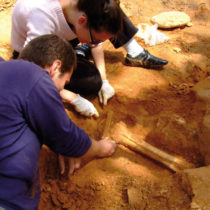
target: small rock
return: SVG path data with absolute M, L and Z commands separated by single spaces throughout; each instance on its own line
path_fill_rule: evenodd
M 181 49 L 177 47 L 174 47 L 173 50 L 174 51 L 177 53 L 181 52 Z
M 196 209 L 202 209 L 200 207 L 197 203 L 193 202 L 191 204 L 191 208 Z
M 192 22 L 190 22 L 186 24 L 189 28 L 190 27 L 193 25 Z

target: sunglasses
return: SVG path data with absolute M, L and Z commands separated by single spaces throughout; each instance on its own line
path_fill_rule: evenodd
M 93 36 L 91 32 L 91 28 L 89 24 L 88 24 L 89 38 L 90 42 L 89 40 L 89 45 L 90 47 L 94 47 L 101 43 L 103 42 L 101 41 L 94 42 L 93 40 Z

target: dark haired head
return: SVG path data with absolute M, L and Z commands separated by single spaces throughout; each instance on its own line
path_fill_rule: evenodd
M 43 68 L 47 66 L 51 66 L 55 60 L 60 60 L 62 63 L 60 71 L 63 73 L 70 72 L 71 69 L 76 67 L 76 57 L 72 47 L 70 43 L 56 35 L 52 34 L 47 34 L 49 35 L 43 35 L 36 38 L 30 41 L 23 49 L 20 53 L 20 54 L 19 58 L 32 62 L 33 62 Z
M 77 7 L 80 11 L 83 11 L 87 15 L 88 23 L 94 30 L 98 32 L 105 31 L 115 35 L 119 34 L 122 30 L 122 21 L 123 19 L 122 10 L 120 9 L 118 1 L 114 0 L 78 0 Z

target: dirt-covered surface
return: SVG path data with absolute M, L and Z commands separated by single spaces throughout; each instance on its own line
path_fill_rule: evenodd
M 172 155 L 183 158 L 197 167 L 206 166 L 205 157 L 200 140 L 202 132 L 202 123 L 206 108 L 205 103 L 197 97 L 193 89 L 196 83 L 208 77 L 210 73 L 210 0 L 161 0 L 145 1 L 133 0 L 129 1 L 121 0 L 121 6 L 136 26 L 140 23 L 150 23 L 150 18 L 160 12 L 176 10 L 186 12 L 191 18 L 192 26 L 160 31 L 171 38 L 168 42 L 151 47 L 145 45 L 143 40 L 137 37 L 137 41 L 154 55 L 167 59 L 170 63 L 160 71 L 124 66 L 124 57 L 126 53 L 122 48 L 115 50 L 109 41 L 104 42 L 105 56 L 108 79 L 115 89 L 116 93 L 105 108 L 100 106 L 97 98 L 90 98 L 100 113 L 100 117 L 96 119 L 89 119 L 79 116 L 69 105 L 66 109 L 71 119 L 88 133 L 93 138 L 99 141 L 104 132 L 107 116 L 112 113 L 111 124 L 108 131 L 108 135 L 112 136 L 118 126 L 118 132 L 125 132 L 125 128 L 120 131 L 119 125 L 123 124 L 126 128 L 126 135 L 135 133 L 135 142 L 142 140 Z M 191 209 L 192 196 L 181 183 L 180 176 L 159 163 L 133 151 L 120 144 L 113 157 L 93 160 L 77 171 L 70 177 L 60 175 L 56 155 L 46 148 L 41 149 L 40 164 L 40 174 L 42 191 L 39 209 L 98 209 L 114 210 L 121 209 L 181 209 Z M 12 49 L 10 45 L 11 14 L 12 8 L 7 1 L 1 1 L 0 14 L 0 55 L 7 60 L 11 57 Z M 182 51 L 176 51 L 177 47 Z

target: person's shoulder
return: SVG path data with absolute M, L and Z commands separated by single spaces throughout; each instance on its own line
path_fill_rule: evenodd
M 44 5 L 46 1 L 50 1 L 48 0 L 34 0 L 36 1 L 32 0 L 18 0 L 15 5 L 15 6 L 19 5 L 20 6 L 31 7 L 38 6 L 38 8 L 40 4 L 40 7 L 43 3 Z
M 5 61 L 1 56 L 0 58 L 0 62 Z
M 30 12 L 34 12 L 42 10 L 44 11 L 45 10 L 50 6 L 50 0 L 20 0 L 15 4 L 14 11 L 18 12 L 19 11 L 23 12 L 25 11 L 28 15 L 32 13 Z
M 16 60 L 12 60 L 4 62 L 3 66 L 9 70 L 7 71 L 10 71 L 10 69 L 13 74 L 20 74 L 31 75 L 35 76 L 35 75 L 39 76 L 39 75 L 41 76 L 47 73 L 44 69 L 32 62 L 27 61 L 22 59 L 18 59 Z
M 51 8 L 52 6 L 53 5 L 57 3 L 58 5 L 59 1 L 57 0 L 19 0 L 21 1 L 17 1 L 16 5 L 20 5 L 19 6 L 27 8 L 32 10 L 37 9 L 46 10 L 47 8 Z
M 32 62 L 21 59 L 18 60 L 13 60 L 14 64 L 15 63 L 20 67 L 18 68 L 24 69 L 23 71 L 37 72 L 35 73 L 38 74 L 36 73 L 45 74 L 46 72 L 45 70 L 38 65 Z
M 10 82 L 12 82 L 12 85 L 14 92 L 17 87 L 18 90 L 22 90 L 22 94 L 23 92 L 26 94 L 31 91 L 32 88 L 44 78 L 47 78 L 44 80 L 51 80 L 50 76 L 47 71 L 35 64 L 21 59 L 16 59 L 18 60 L 13 60 L 2 62 L 0 62 L 0 78 L 10 78 Z

